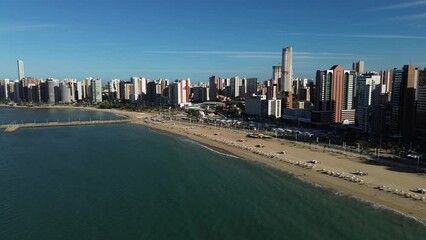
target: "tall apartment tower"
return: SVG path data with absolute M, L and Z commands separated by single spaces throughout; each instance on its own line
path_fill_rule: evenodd
M 292 81 L 293 76 L 292 63 L 292 49 L 291 47 L 287 47 L 282 50 L 282 74 L 280 84 L 280 91 L 283 92 L 293 92 L 292 85 L 293 79 Z
M 190 105 L 189 97 L 190 95 L 190 80 L 189 78 L 185 80 L 184 79 L 180 80 L 176 80 L 172 85 L 171 83 L 171 89 L 170 96 L 172 104 L 176 106 L 182 107 L 186 105 Z
M 92 79 L 90 83 L 91 97 L 92 104 L 93 103 L 101 103 L 102 101 L 102 83 L 100 79 Z
M 416 102 L 415 128 L 415 132 L 417 137 L 421 137 L 425 138 L 426 136 L 426 82 L 426 67 L 423 69 L 418 71 L 418 78 Z
M 381 74 L 382 84 L 385 85 L 385 89 L 384 90 L 385 93 L 389 93 L 392 92 L 392 85 L 393 75 L 393 71 L 383 71 L 379 74 Z
M 247 78 L 245 82 L 246 84 L 246 96 L 249 97 L 257 94 L 257 78 Z
M 274 84 L 278 84 L 282 76 L 282 67 L 280 66 L 273 66 L 272 69 L 272 79 Z
M 24 62 L 22 60 L 18 60 L 17 62 L 18 70 L 18 80 L 21 80 L 25 78 L 24 69 Z
M 326 121 L 329 121 L 335 123 L 343 123 L 342 114 L 344 99 L 344 86 L 345 72 L 341 66 L 336 65 L 328 70 L 322 71 L 318 70 L 316 76 L 316 99 L 315 101 L 316 111 L 328 112 L 329 116 L 322 118 Z M 345 101 L 345 107 L 349 109 L 349 102 Z M 349 97 L 351 91 L 348 90 L 346 97 Z
M 403 82 L 403 97 L 402 102 L 403 100 L 402 119 L 402 135 L 405 137 L 414 137 L 415 113 L 415 103 L 416 99 L 415 98 L 418 79 L 418 71 L 415 65 L 404 65 L 403 68 L 402 78 Z
M 402 82 L 403 84 L 402 75 L 402 70 L 396 69 L 395 68 L 392 75 L 393 77 L 392 84 L 391 105 L 391 134 L 400 136 L 401 134 L 401 125 L 402 119 L 401 121 L 402 113 L 402 97 L 403 89 Z
M 209 78 L 209 99 L 213 101 L 216 101 L 217 99 L 217 95 L 219 95 L 223 87 L 222 80 L 222 79 L 214 75 Z
M 359 61 L 355 63 L 354 62 L 352 66 L 353 70 L 354 71 L 358 73 L 362 73 L 360 74 L 364 73 L 364 66 L 365 62 L 363 61 Z

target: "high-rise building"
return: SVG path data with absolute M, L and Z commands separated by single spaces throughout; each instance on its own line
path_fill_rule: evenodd
M 109 101 L 113 101 L 120 100 L 121 98 L 121 93 L 120 89 L 121 83 L 120 85 L 121 80 L 117 79 L 114 79 L 110 81 L 109 80 L 108 85 Z
M 385 93 L 389 93 L 392 92 L 392 85 L 393 75 L 393 71 L 383 71 L 379 74 L 381 74 L 382 84 L 385 85 Z
M 147 86 L 146 99 L 149 105 L 155 106 L 161 103 L 162 95 L 162 80 L 158 80 L 154 81 L 151 81 L 147 83 Z
M 18 102 L 22 101 L 22 84 L 21 84 L 22 82 L 18 80 L 15 80 L 14 83 L 14 101 Z
M 247 78 L 245 82 L 246 86 L 246 96 L 252 96 L 257 94 L 257 78 Z
M 361 74 L 364 73 L 364 66 L 365 62 L 363 61 L 359 61 L 355 63 L 353 63 L 352 68 L 352 70 L 356 72 Z
M 356 72 L 354 71 L 344 70 L 343 81 L 343 87 L 342 108 L 342 114 L 341 118 L 342 122 L 346 123 L 347 124 L 351 124 L 355 122 L 355 110 L 354 97 L 355 93 L 354 92 L 355 86 Z
M 75 92 L 75 85 L 76 81 L 74 80 L 65 80 L 59 84 L 59 86 L 61 94 L 61 102 L 64 103 L 71 103 L 76 101 Z
M 403 95 L 402 97 L 403 89 L 402 70 L 396 69 L 394 69 L 393 74 L 392 86 L 391 103 L 391 134 L 397 136 L 395 135 L 401 136 L 402 110 L 402 105 L 403 107 L 402 101 Z
M 131 96 L 131 101 L 134 102 L 142 100 L 146 96 L 147 92 L 147 79 L 143 77 L 132 77 L 131 80 L 132 85 L 133 83 L 133 88 Z
M 416 103 L 415 127 L 416 137 L 425 139 L 426 137 L 426 87 L 426 66 L 423 70 L 419 70 L 417 90 Z
M 46 80 L 47 94 L 47 99 L 46 99 L 48 103 L 55 103 L 59 101 L 59 81 L 55 79 L 48 79 Z
M 185 80 L 177 80 L 171 85 L 170 98 L 172 102 L 173 105 L 177 106 L 182 107 L 186 105 L 190 105 L 190 99 L 189 101 L 190 91 L 190 80 L 189 78 Z
M 279 84 L 272 79 L 267 81 L 266 82 L 265 84 L 267 89 L 266 94 L 268 99 L 277 99 L 278 85 Z
M 246 78 L 242 78 L 240 82 L 239 89 L 239 96 L 244 97 L 248 96 L 247 95 L 247 80 Z
M 220 93 L 223 87 L 223 83 L 222 79 L 214 75 L 209 78 L 209 99 L 213 101 L 216 101 L 217 99 L 217 97 Z
M 332 103 L 333 119 L 334 123 L 342 123 L 341 115 L 343 104 L 343 80 L 344 72 L 342 67 L 338 65 L 336 65 L 331 68 L 331 70 L 333 70 L 332 93 Z
M 24 62 L 22 60 L 18 60 L 17 62 L 18 70 L 18 80 L 23 80 L 25 79 L 24 66 Z
M 97 103 L 101 103 L 102 101 L 102 83 L 100 79 L 92 79 L 90 85 L 91 98 L 91 102 L 96 104 Z
M 370 107 L 372 104 L 372 97 L 374 91 L 380 91 L 381 85 L 381 80 L 380 75 L 369 75 L 365 76 L 363 75 L 358 76 L 356 81 L 358 86 L 356 87 L 357 91 L 356 96 L 357 102 L 356 115 L 356 119 L 355 124 L 359 127 L 365 132 L 368 132 L 369 122 L 368 123 L 369 117 L 367 117 L 371 114 Z
M 1 86 L 3 95 L 2 96 L 4 100 L 8 100 L 9 98 L 9 79 L 5 79 L 3 82 L 4 85 Z
M 413 65 L 405 65 L 403 68 L 402 78 L 403 82 L 403 96 L 402 123 L 401 128 L 402 126 L 402 135 L 405 137 L 410 138 L 414 136 L 415 114 L 415 100 L 416 90 L 418 78 L 418 72 L 417 68 Z
M 92 97 L 91 95 L 91 91 L 90 86 L 91 88 L 91 81 L 94 79 L 90 77 L 87 78 L 85 78 L 82 82 L 82 98 L 85 100 L 90 101 Z
M 257 96 L 253 96 L 246 98 L 245 103 L 246 107 L 245 108 L 245 114 L 248 115 L 255 116 L 259 119 L 266 117 L 268 114 L 268 101 L 264 95 L 255 95 Z M 273 111 L 274 110 L 270 111 L 273 112 Z
M 281 70 L 282 70 L 280 86 L 280 91 L 283 92 L 291 92 L 293 91 L 292 84 L 293 80 L 292 57 L 292 49 L 291 47 L 287 47 L 282 50 L 282 66 Z
M 133 83 L 133 88 L 134 88 L 132 92 L 133 92 L 130 97 L 130 101 L 133 102 L 139 101 L 138 100 L 140 95 L 139 78 L 137 77 L 132 77 L 131 80 L 132 85 Z
M 236 77 L 232 77 L 230 80 L 230 82 L 228 90 L 226 94 L 226 96 L 231 97 L 239 97 L 240 95 L 240 87 L 242 84 L 242 79 L 240 79 L 237 75 Z
M 344 119 L 342 117 L 343 104 L 344 92 L 344 82 L 346 82 L 347 88 L 347 98 L 350 94 L 349 84 L 350 86 L 349 77 L 345 72 L 341 66 L 336 65 L 328 70 L 323 71 L 317 70 L 316 83 L 315 103 L 316 111 L 322 116 L 317 118 L 319 122 L 326 123 L 331 120 L 334 123 L 342 123 Z M 349 101 L 345 100 L 345 107 L 347 108 L 350 106 Z M 345 76 L 348 81 L 344 81 Z
M 272 83 L 275 84 L 279 84 L 280 82 L 280 80 L 282 76 L 282 67 L 280 66 L 272 66 Z
M 270 116 L 274 116 L 276 118 L 281 118 L 281 112 L 282 108 L 281 103 L 282 105 L 281 100 L 277 99 L 271 99 L 266 101 L 268 101 L 268 111 L 267 115 Z
M 76 101 L 80 101 L 83 100 L 82 89 L 82 83 L 81 81 L 77 81 L 75 85 L 75 89 L 76 87 L 75 91 Z
M 343 86 L 343 90 L 342 109 L 345 110 L 349 110 L 354 109 L 353 99 L 355 92 L 354 94 L 354 89 L 356 74 L 354 71 L 350 71 L 346 70 L 344 72 Z
M 201 86 L 196 86 L 198 87 L 193 87 L 193 96 L 192 100 L 194 103 L 198 103 L 205 102 L 209 100 L 207 93 L 208 93 L 209 88 L 208 88 Z

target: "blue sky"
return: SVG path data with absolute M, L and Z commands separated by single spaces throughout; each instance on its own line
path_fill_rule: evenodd
M 224 77 L 257 77 L 261 80 L 270 79 L 273 65 L 281 61 L 280 54 L 283 47 L 292 46 L 294 76 L 313 78 L 317 69 L 327 69 L 338 63 L 349 70 L 353 61 L 366 60 L 366 70 L 376 70 L 400 68 L 405 64 L 426 65 L 426 0 L 300 0 L 296 1 L 274 0 L 155 0 L 110 0 L 0 0 L 0 78 L 17 79 L 16 59 L 22 59 L 25 63 L 25 76 L 82 79 L 87 76 L 100 77 L 105 82 L 113 78 L 128 79 L 132 76 L 143 76 L 151 79 L 166 78 L 173 80 L 179 78 L 191 78 L 193 82 L 206 82 L 212 74 Z

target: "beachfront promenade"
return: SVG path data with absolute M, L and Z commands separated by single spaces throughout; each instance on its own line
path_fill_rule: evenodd
M 13 132 L 19 129 L 20 128 L 31 128 L 52 127 L 57 127 L 78 126 L 94 125 L 109 124 L 114 124 L 127 123 L 131 122 L 131 119 L 122 119 L 120 120 L 107 120 L 85 121 L 77 121 L 61 122 L 57 122 L 35 123 L 12 124 L 0 125 L 0 129 L 4 129 L 4 132 Z

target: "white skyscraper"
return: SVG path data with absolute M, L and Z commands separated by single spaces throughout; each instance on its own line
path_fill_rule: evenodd
M 186 105 L 191 105 L 190 100 L 189 102 L 190 90 L 190 80 L 189 78 L 185 80 L 176 80 L 171 86 L 171 98 L 172 102 L 174 105 L 182 107 Z
M 5 79 L 4 82 L 4 95 L 5 93 L 4 98 L 5 99 L 9 99 L 9 79 Z
M 18 70 L 18 80 L 23 80 L 21 79 L 25 78 L 24 69 L 24 62 L 22 60 L 18 60 L 17 62 Z
M 281 92 L 293 92 L 292 85 L 293 79 L 292 81 L 293 76 L 292 63 L 292 49 L 291 47 L 287 47 L 282 50 L 282 74 L 281 78 L 280 87 Z
M 131 102 L 135 102 L 138 101 L 140 95 L 139 78 L 137 77 L 133 77 L 132 76 L 131 81 L 133 85 L 133 94 L 131 94 L 130 99 L 131 97 Z

